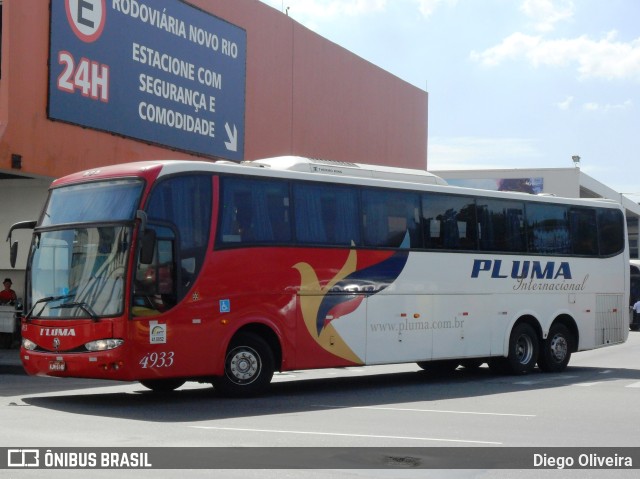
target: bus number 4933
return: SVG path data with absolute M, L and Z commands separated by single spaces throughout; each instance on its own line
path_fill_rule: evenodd
M 76 90 L 80 90 L 82 96 L 101 101 L 105 103 L 109 101 L 109 66 L 88 59 L 83 57 L 77 64 L 71 53 L 64 51 L 60 51 L 58 57 L 59 64 L 63 65 L 63 69 L 57 80 L 57 86 L 59 90 L 73 94 Z
M 147 354 L 139 361 L 140 366 L 144 369 L 149 368 L 167 368 L 172 366 L 174 362 L 174 352 L 172 351 L 167 352 L 163 351 L 157 353 L 155 352 Z

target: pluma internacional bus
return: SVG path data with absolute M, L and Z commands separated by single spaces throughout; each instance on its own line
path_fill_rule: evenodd
M 629 266 L 624 215 L 619 203 L 478 190 L 448 186 L 443 180 L 426 172 L 288 157 L 241 164 L 179 161 L 144 162 L 110 166 L 74 174 L 54 181 L 39 221 L 18 223 L 11 228 L 35 228 L 27 264 L 21 359 L 28 374 L 140 381 L 153 391 L 172 390 L 189 380 L 210 383 L 225 395 L 251 395 L 265 390 L 276 371 L 412 362 L 425 369 L 443 370 L 487 364 L 497 371 L 524 375 L 537 365 L 542 371 L 563 371 L 572 353 L 624 342 L 628 337 Z

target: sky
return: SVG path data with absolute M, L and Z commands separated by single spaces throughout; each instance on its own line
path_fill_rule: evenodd
M 429 94 L 428 119 L 428 169 L 555 168 L 574 167 L 573 156 L 580 156 L 579 166 L 583 172 L 635 201 L 640 201 L 640 0 L 260 0 L 291 17 L 313 31 Z

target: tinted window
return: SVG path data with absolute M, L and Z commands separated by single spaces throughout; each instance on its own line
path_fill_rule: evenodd
M 204 260 L 209 237 L 212 208 L 212 180 L 210 175 L 190 175 L 170 178 L 159 183 L 153 190 L 147 206 L 147 214 L 150 223 L 158 223 L 165 224 L 176 231 L 176 254 L 180 262 L 175 273 L 179 282 L 177 289 L 178 300 L 184 295 L 192 283 L 200 269 Z M 161 246 L 159 236 L 157 248 Z
M 569 222 L 571 231 L 572 249 L 573 253 L 579 255 L 598 255 L 598 241 L 597 236 L 596 213 L 595 209 L 577 208 L 570 208 Z
M 488 251 L 521 252 L 526 251 L 524 237 L 524 204 L 520 202 L 495 199 L 478 199 L 478 207 L 477 212 L 478 216 L 480 249 Z
M 422 202 L 422 220 L 424 243 L 425 247 L 431 249 L 455 249 L 472 250 L 477 248 L 477 225 L 475 201 L 471 198 L 447 195 L 424 195 Z
M 625 245 L 624 228 L 624 218 L 621 211 L 612 209 L 600 209 L 598 213 L 598 225 L 599 247 L 599 251 L 601 255 L 612 255 L 618 253 L 623 250 Z
M 349 246 L 353 244 L 360 244 L 358 197 L 356 189 L 320 184 L 294 184 L 293 195 L 295 210 L 295 218 L 296 238 L 298 242 Z
M 571 250 L 571 244 L 569 230 L 568 208 L 564 206 L 558 205 L 539 203 L 531 203 L 527 205 L 526 215 L 527 219 L 527 242 L 529 252 L 543 254 L 568 254 Z
M 177 228 L 180 234 L 181 249 L 185 249 L 206 247 L 210 229 L 211 207 L 211 189 L 212 181 L 210 176 L 196 175 L 175 177 L 160 183 L 154 188 L 147 206 L 147 213 L 150 220 L 159 220 L 173 223 Z
M 418 194 L 398 191 L 372 190 L 363 190 L 362 200 L 363 204 L 364 239 L 367 246 L 373 246 L 396 247 L 400 246 L 408 232 L 410 243 L 405 247 L 422 247 L 419 231 L 419 215 L 420 207 Z
M 582 207 L 496 198 L 488 198 L 367 188 L 356 186 L 223 177 L 221 181 L 221 216 L 218 241 L 226 245 L 261 244 L 312 244 L 337 246 L 404 247 L 457 251 L 473 251 L 591 256 L 615 254 L 623 250 L 625 244 L 623 216 L 620 210 Z
M 133 296 L 133 305 L 132 312 L 134 316 L 141 316 L 159 314 L 168 310 L 175 306 L 178 300 L 183 297 L 186 287 L 179 287 L 179 280 L 187 281 L 187 274 L 181 274 L 179 279 L 175 259 L 175 231 L 171 228 L 155 225 L 149 222 L 148 229 L 153 229 L 156 233 L 156 241 L 154 245 L 154 253 L 152 261 L 148 264 L 139 262 L 135 274 Z
M 242 178 L 228 177 L 222 179 L 222 202 L 221 206 L 222 220 L 219 237 L 222 243 L 283 243 L 292 241 L 289 208 L 289 198 L 288 183 L 281 181 L 248 179 Z

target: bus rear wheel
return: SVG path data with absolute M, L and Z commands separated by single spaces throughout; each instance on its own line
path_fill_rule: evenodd
M 242 333 L 232 340 L 225 357 L 224 374 L 213 381 L 214 387 L 225 396 L 253 396 L 265 391 L 272 379 L 275 367 L 274 356 L 272 350 L 264 339 L 252 333 Z
M 170 392 L 178 388 L 183 385 L 185 381 L 181 379 L 155 379 L 153 380 L 144 380 L 140 382 L 143 386 L 157 393 L 165 393 Z
M 573 348 L 573 337 L 566 326 L 562 324 L 558 324 L 551 327 L 547 338 L 543 343 L 538 360 L 538 365 L 540 369 L 546 372 L 560 372 L 564 370 L 569 362 Z
M 538 337 L 533 327 L 526 323 L 520 323 L 514 327 L 510 335 L 509 348 L 509 352 L 506 361 L 511 374 L 525 374 L 531 371 L 535 366 L 538 359 L 539 346 Z

